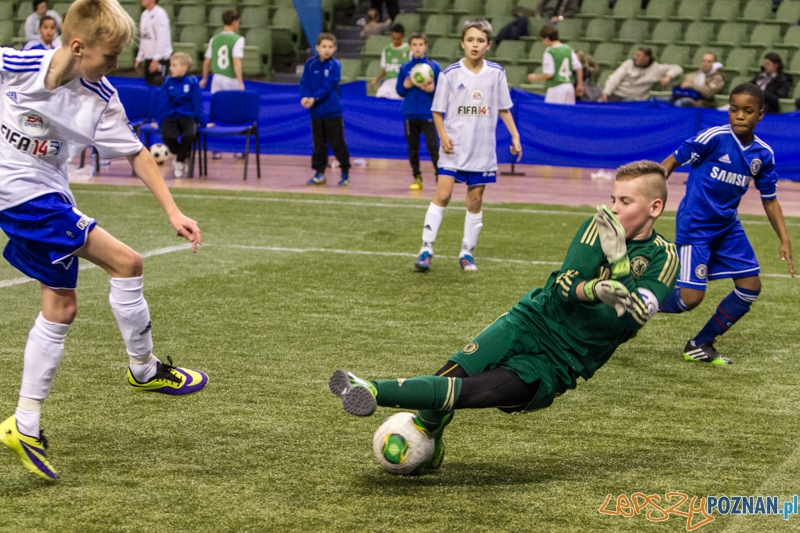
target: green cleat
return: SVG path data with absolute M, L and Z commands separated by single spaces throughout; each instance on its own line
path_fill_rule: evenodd
M 435 446 L 433 454 L 427 466 L 428 468 L 436 470 L 440 467 L 444 457 L 444 447 L 443 440 L 441 437 L 435 440 Z
M 19 432 L 15 417 L 11 416 L 0 425 L 0 442 L 13 451 L 18 457 L 26 469 L 48 481 L 53 481 L 58 478 L 58 474 L 49 462 L 44 451 L 48 445 L 47 440 L 40 430 L 38 439 Z
M 336 394 L 342 401 L 344 410 L 350 414 L 357 416 L 370 416 L 375 412 L 377 405 L 376 400 L 377 394 L 377 390 L 373 384 L 357 377 L 353 374 L 345 370 L 337 370 L 333 374 L 329 381 L 329 387 L 332 393 Z

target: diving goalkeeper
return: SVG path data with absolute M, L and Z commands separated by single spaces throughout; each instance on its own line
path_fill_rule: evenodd
M 659 305 L 672 291 L 680 266 L 675 246 L 653 230 L 653 224 L 662 213 L 667 198 L 666 171 L 661 165 L 648 161 L 639 161 L 619 167 L 611 198 L 611 208 L 600 206 L 597 214 L 583 223 L 573 239 L 560 269 L 552 273 L 543 288 L 535 288 L 451 358 L 435 375 L 404 379 L 366 381 L 344 370 L 337 370 L 330 379 L 330 390 L 342 400 L 345 411 L 356 416 L 370 416 L 378 406 L 418 409 L 417 420 L 435 441 L 435 452 L 427 467 L 438 468 L 445 454 L 441 435 L 457 409 L 496 407 L 507 413 L 530 412 L 550 406 L 554 398 L 575 387 L 578 377 L 588 380 L 610 357 L 619 345 L 634 337 L 656 312 Z

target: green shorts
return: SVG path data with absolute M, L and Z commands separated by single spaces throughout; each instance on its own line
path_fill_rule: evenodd
M 530 412 L 550 406 L 556 396 L 563 394 L 568 388 L 575 388 L 576 383 L 568 365 L 554 357 L 554 353 L 557 349 L 549 345 L 547 335 L 542 334 L 537 327 L 517 316 L 509 313 L 503 315 L 478 335 L 460 351 L 449 359 L 461 366 L 467 374 L 471 376 L 495 368 L 504 368 L 518 375 L 527 384 L 538 383 L 538 389 L 534 398 L 522 412 Z

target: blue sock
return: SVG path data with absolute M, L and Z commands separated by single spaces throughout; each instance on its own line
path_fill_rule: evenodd
M 690 310 L 685 304 L 680 297 L 681 289 L 676 287 L 663 303 L 661 303 L 659 310 L 661 312 L 677 314 Z
M 342 173 L 341 176 L 341 181 L 344 181 L 349 180 L 349 174 L 347 173 Z
M 758 296 L 760 291 L 741 288 L 737 287 L 727 296 L 722 301 L 717 307 L 711 318 L 703 328 L 693 340 L 696 347 L 697 346 L 714 343 L 715 338 L 723 334 L 748 312 L 752 304 Z

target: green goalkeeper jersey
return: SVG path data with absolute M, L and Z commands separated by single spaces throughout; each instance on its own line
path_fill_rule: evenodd
M 663 302 L 673 289 L 680 266 L 676 247 L 654 231 L 648 239 L 627 241 L 627 248 L 631 266 L 629 274 L 618 279 L 631 291 L 636 305 L 635 310 L 619 318 L 613 308 L 599 301 L 589 302 L 579 300 L 576 290 L 580 282 L 596 278 L 609 279 L 611 270 L 602 250 L 595 220 L 591 218 L 583 223 L 571 244 L 561 268 L 553 272 L 543 288 L 537 288 L 527 293 L 510 312 L 526 321 L 550 350 L 549 356 L 567 368 L 573 382 L 579 376 L 588 379 L 607 361 L 619 345 L 634 337 L 647 320 L 648 309 L 655 314 L 657 302 Z
M 385 80 L 394 79 L 398 77 L 400 68 L 402 65 L 410 60 L 410 49 L 408 44 L 404 43 L 399 48 L 395 48 L 390 42 L 383 50 L 381 60 L 381 66 L 385 71 Z

